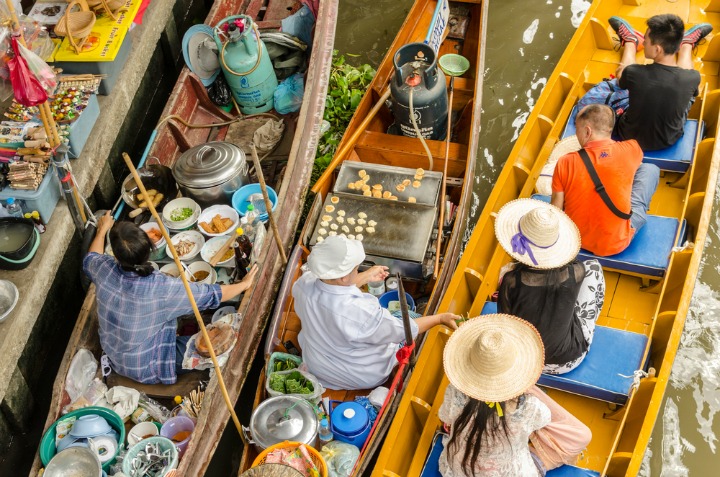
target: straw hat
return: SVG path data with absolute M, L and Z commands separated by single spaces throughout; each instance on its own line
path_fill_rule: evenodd
M 558 160 L 566 154 L 580 150 L 581 146 L 576 136 L 572 135 L 558 142 L 553 149 L 536 182 L 536 190 L 539 194 L 546 195 L 551 195 L 552 191 L 552 177 Z
M 443 361 L 445 372 L 450 382 L 460 391 L 468 396 L 481 401 L 492 402 L 503 402 L 518 396 L 527 390 L 536 383 L 542 371 L 544 360 L 544 348 L 540 335 L 531 324 L 515 316 L 503 314 L 490 314 L 475 318 L 461 325 L 459 329 L 452 334 L 444 350 Z
M 562 211 L 556 207 L 545 202 L 533 199 L 526 198 L 512 201 L 508 203 L 500 209 L 495 220 L 495 234 L 500 244 L 511 257 L 518 261 L 534 268 L 543 269 L 550 269 L 560 267 L 575 259 L 580 249 L 581 241 L 579 230 L 572 220 Z

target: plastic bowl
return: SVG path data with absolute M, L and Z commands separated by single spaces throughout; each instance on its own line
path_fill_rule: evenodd
M 241 216 L 245 216 L 249 204 L 248 197 L 253 194 L 261 194 L 262 192 L 259 184 L 253 183 L 254 184 L 249 184 L 242 187 L 235 192 L 232 197 L 232 204 L 234 208 Z M 269 198 L 272 204 L 272 210 L 275 211 L 277 206 L 277 194 L 271 187 L 267 186 L 267 190 Z M 266 221 L 268 218 L 268 213 L 260 214 L 258 218 L 262 221 Z
M 176 416 L 168 419 L 162 426 L 159 434 L 167 439 L 171 439 L 179 433 L 189 431 L 190 433 L 186 438 L 178 442 L 171 441 L 176 445 L 179 453 L 179 458 L 183 458 L 182 457 L 192 436 L 192 433 L 195 427 L 194 422 L 189 417 L 183 416 Z
M 196 272 L 203 271 L 208 272 L 208 276 L 202 280 L 201 280 L 194 283 L 210 284 L 211 285 L 217 282 L 217 273 L 213 267 L 209 263 L 202 261 L 196 261 L 188 265 L 186 272 L 186 276 L 189 281 L 193 282 L 193 276 Z
M 87 415 L 78 417 L 68 435 L 78 438 L 85 438 L 98 436 L 109 432 L 113 429 L 109 424 L 106 419 L 98 415 Z
M 206 241 L 200 252 L 202 260 L 209 262 L 215 254 L 229 238 L 226 235 L 221 237 L 214 237 Z M 234 267 L 234 253 L 229 259 L 217 263 L 217 266 L 227 267 L 231 268 Z
M 189 252 L 184 255 L 178 254 L 180 260 L 185 261 L 191 260 L 197 256 L 205 243 L 205 240 L 203 236 L 200 232 L 193 230 L 178 233 L 171 238 L 173 245 L 177 245 L 182 240 L 188 240 L 194 242 L 194 247 Z M 165 250 L 168 257 L 173 257 L 169 244 L 167 244 Z
M 156 436 L 143 440 L 129 448 L 129 449 L 123 461 L 122 469 L 123 473 L 129 476 L 133 474 L 131 467 L 132 460 L 142 451 L 144 452 L 147 444 L 158 444 L 162 453 L 163 451 L 171 450 L 170 463 L 167 470 L 175 469 L 177 467 L 179 459 L 178 450 L 172 441 L 166 437 Z
M 103 417 L 119 435 L 118 443 L 122 443 L 125 439 L 125 427 L 122 418 L 115 412 L 107 408 L 91 406 L 73 411 L 62 417 L 62 419 L 69 417 L 78 417 L 95 414 Z M 57 420 L 45 432 L 41 440 L 39 452 L 43 466 L 47 466 L 52 458 L 56 455 L 55 436 L 56 432 Z M 116 455 L 102 465 L 103 470 L 108 470 L 115 460 Z M 119 452 L 120 446 L 117 447 Z
M 395 301 L 399 300 L 399 293 L 396 289 L 385 293 L 378 298 L 379 302 L 382 307 L 387 309 L 390 301 L 396 300 Z M 407 303 L 410 310 L 415 311 L 415 304 L 414 300 L 410 294 L 406 292 Z
M 145 436 L 153 437 L 159 435 L 159 430 L 155 423 L 151 422 L 141 422 L 130 429 L 130 430 L 127 436 L 127 441 L 130 447 L 147 438 Z
M 93 477 L 102 475 L 102 466 L 96 454 L 88 448 L 76 446 L 67 449 L 55 455 L 47 465 L 43 475 L 46 477 L 66 477 L 70 475 L 76 476 L 91 476 Z
M 167 243 L 166 242 L 165 238 L 161 236 L 161 238 L 156 242 L 154 242 L 155 247 L 155 251 L 150 254 L 150 260 L 161 260 L 166 257 L 165 247 Z M 140 228 L 146 232 L 150 230 L 154 229 L 160 232 L 160 227 L 156 222 L 152 221 L 140 225 Z
M 167 275 L 171 276 L 175 278 L 179 278 L 180 276 L 180 272 L 177 267 L 175 263 L 174 262 L 165 265 L 159 269 L 160 272 Z
M 216 205 L 206 208 L 208 209 L 203 210 L 198 219 L 198 229 L 207 236 L 212 237 L 226 236 L 234 231 L 238 227 L 239 221 L 239 214 L 234 208 L 227 205 Z M 210 222 L 215 215 L 219 215 L 223 218 L 231 219 L 233 224 L 221 233 L 209 233 L 199 224 L 205 222 Z
M 192 199 L 186 197 L 182 197 L 170 201 L 163 209 L 163 219 L 166 225 L 175 230 L 184 229 L 193 226 L 197 221 L 201 211 L 200 206 Z M 179 221 L 173 221 L 171 218 L 172 212 L 179 208 L 189 208 L 193 209 L 193 213 L 189 218 Z

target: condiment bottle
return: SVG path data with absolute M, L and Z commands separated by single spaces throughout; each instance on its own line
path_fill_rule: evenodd
M 322 444 L 325 444 L 333 440 L 334 437 L 329 424 L 327 418 L 322 418 L 320 422 L 319 427 L 318 436 Z
M 237 236 L 235 242 L 234 247 L 236 270 L 235 268 L 234 278 L 236 281 L 241 280 L 246 276 L 250 265 L 250 258 L 252 250 L 252 245 L 248 237 L 244 233 L 243 228 L 237 228 L 236 231 Z
M 368 284 L 368 292 L 373 295 L 377 297 L 382 296 L 385 292 L 385 283 L 382 279 L 378 281 L 370 281 Z
M 24 217 L 24 215 L 21 207 L 14 197 L 9 197 L 6 201 L 6 209 L 8 213 L 12 216 L 22 218 Z

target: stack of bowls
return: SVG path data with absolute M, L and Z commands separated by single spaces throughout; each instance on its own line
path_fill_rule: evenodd
M 167 228 L 176 232 L 191 229 L 197 223 L 201 210 L 199 205 L 192 199 L 186 197 L 182 197 L 170 201 L 163 209 L 162 214 L 162 218 Z M 186 208 L 192 209 L 191 217 L 181 220 L 172 220 L 173 212 L 179 209 L 183 209 Z
M 201 251 L 201 259 L 208 263 L 212 258 L 228 239 L 228 236 L 224 236 L 220 237 L 214 237 L 206 241 Z M 217 267 L 226 267 L 230 268 L 234 267 L 234 252 L 227 260 L 218 262 Z M 234 250 L 231 247 L 230 250 Z
M 166 257 L 165 247 L 167 243 L 164 237 L 162 235 L 157 242 L 154 242 L 155 250 L 151 253 L 150 258 L 151 261 L 157 260 L 161 260 Z M 140 228 L 146 232 L 146 233 L 153 229 L 160 232 L 160 227 L 156 222 L 152 221 L 140 225 Z
M 207 236 L 212 237 L 226 236 L 227 235 L 233 233 L 239 224 L 239 214 L 234 208 L 223 204 L 211 206 L 203 210 L 198 219 L 198 229 Z M 229 219 L 233 222 L 227 229 L 220 233 L 214 233 L 208 232 L 205 228 L 200 225 L 203 223 L 210 223 L 216 214 L 225 219 Z

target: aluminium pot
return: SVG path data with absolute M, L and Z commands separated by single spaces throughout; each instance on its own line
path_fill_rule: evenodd
M 282 395 L 270 398 L 262 402 L 253 412 L 251 417 L 248 440 L 260 452 L 275 444 L 287 441 L 300 442 L 314 447 L 317 443 L 318 427 L 318 420 L 314 409 L 307 400 L 298 397 Z
M 183 195 L 191 198 L 203 207 L 218 204 L 224 204 L 231 205 L 231 199 L 234 192 L 245 184 L 249 183 L 248 166 L 244 152 L 238 147 L 228 142 L 214 141 L 190 148 L 179 157 L 173 167 L 173 175 Z
M 36 253 L 40 243 L 40 236 L 32 220 L 15 217 L 2 217 L 0 220 L 0 269 L 9 270 L 20 270 L 26 268 L 30 263 Z

